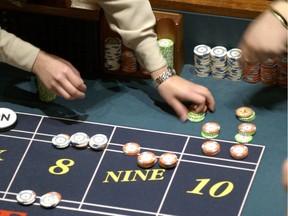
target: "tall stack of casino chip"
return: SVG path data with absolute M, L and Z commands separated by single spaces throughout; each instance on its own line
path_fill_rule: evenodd
M 283 88 L 287 88 L 287 56 L 281 56 L 283 57 L 279 57 L 277 61 L 278 71 L 278 82 L 279 86 Z
M 232 49 L 230 49 L 227 53 L 227 76 L 226 78 L 233 81 L 239 81 L 242 79 L 244 70 L 242 65 L 241 65 L 239 61 L 242 56 L 242 52 L 240 49 L 234 48 Z
M 211 73 L 211 62 L 210 53 L 211 49 L 209 46 L 203 44 L 196 46 L 194 49 L 194 58 L 195 72 L 197 76 L 202 77 L 208 77 Z
M 248 82 L 249 83 L 256 83 L 260 81 L 261 79 L 260 70 L 260 66 L 259 62 L 254 62 L 252 63 L 246 62 L 245 67 L 244 75 L 243 77 L 244 81 Z
M 275 59 L 267 59 L 266 61 L 261 64 L 260 69 L 261 82 L 265 85 L 269 86 L 273 86 L 278 84 L 278 75 L 277 60 Z
M 122 42 L 120 38 L 116 37 L 109 37 L 105 39 L 105 44 L 104 61 L 105 61 L 104 64 L 106 69 L 111 71 L 118 70 L 120 69 L 121 65 L 121 52 Z
M 216 46 L 212 48 L 210 52 L 211 60 L 211 67 L 212 77 L 219 79 L 222 79 L 226 77 L 227 69 L 227 63 L 226 58 L 227 50 L 225 47 L 221 46 Z
M 174 68 L 174 41 L 171 39 L 165 38 L 161 38 L 163 39 L 158 39 L 158 43 L 162 54 L 165 59 L 166 59 L 168 66 L 171 66 L 169 67 Z
M 121 55 L 121 70 L 124 72 L 129 73 L 133 73 L 137 72 L 138 68 L 138 62 L 135 54 L 133 50 L 127 48 L 123 48 L 123 51 Z

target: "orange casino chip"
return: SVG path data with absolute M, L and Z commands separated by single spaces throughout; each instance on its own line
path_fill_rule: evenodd
M 207 109 L 208 109 L 206 105 L 204 106 L 203 110 L 199 111 L 201 112 L 196 112 L 197 105 L 193 104 L 189 107 L 189 112 L 191 112 L 195 114 L 202 113 L 206 113 Z
M 254 124 L 250 123 L 243 123 L 239 125 L 238 128 L 238 132 L 243 135 L 254 135 L 256 131 L 256 126 Z
M 214 122 L 207 122 L 209 123 L 205 123 L 202 127 L 202 131 L 209 134 L 214 134 L 219 133 L 220 129 L 220 125 L 218 123 Z
M 140 166 L 142 168 L 149 168 L 153 166 L 157 162 L 157 158 L 155 154 L 151 152 L 143 152 L 139 154 L 137 160 L 138 166 Z
M 230 149 L 230 154 L 233 158 L 238 160 L 245 159 L 247 157 L 248 153 L 248 147 L 243 144 L 235 144 L 237 145 L 233 145 Z
M 129 142 L 125 144 L 122 149 L 125 154 L 131 156 L 137 155 L 140 151 L 140 145 L 138 143 L 134 142 Z
M 202 151 L 208 156 L 212 156 L 218 154 L 220 151 L 220 145 L 219 143 L 215 141 L 210 140 L 205 142 L 202 145 Z
M 163 153 L 160 157 L 159 161 L 159 165 L 163 168 L 168 169 L 173 168 L 177 165 L 178 159 L 177 155 L 173 153 L 167 152 L 168 153 Z

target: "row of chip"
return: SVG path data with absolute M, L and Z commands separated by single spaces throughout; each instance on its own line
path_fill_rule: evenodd
M 262 82 L 264 85 L 271 86 L 279 85 L 280 87 L 287 88 L 287 58 L 286 56 L 282 56 L 276 59 L 268 59 L 264 62 L 261 64 L 258 62 L 250 63 L 246 63 L 243 79 L 247 82 L 250 83 L 255 83 Z
M 45 194 L 40 197 L 40 205 L 45 208 L 54 208 L 59 204 L 62 199 L 62 197 L 60 193 L 56 192 L 52 191 L 54 192 L 49 192 Z M 23 190 L 19 192 L 16 197 L 17 202 L 23 205 L 28 206 L 26 205 L 31 205 L 36 201 L 37 195 L 33 190 Z
M 104 134 L 96 134 L 94 135 L 90 138 L 86 133 L 82 132 L 78 132 L 70 136 L 67 134 L 59 134 L 53 137 L 52 139 L 52 143 L 55 148 L 62 149 L 72 146 L 79 149 L 83 149 L 88 147 L 88 146 L 93 150 L 98 150 L 96 151 L 104 150 L 108 144 L 108 139 L 106 135 Z
M 120 70 L 126 73 L 133 73 L 138 71 L 141 67 L 138 62 L 137 58 L 134 51 L 124 46 L 121 39 L 118 37 L 107 37 L 104 42 L 104 67 L 109 71 L 116 71 Z M 158 44 L 160 48 L 161 52 L 163 56 L 166 60 L 168 65 L 172 68 L 174 68 L 174 40 L 167 38 L 158 39 Z
M 239 62 L 242 55 L 242 51 L 236 48 L 230 49 L 228 52 L 225 47 L 221 46 L 216 46 L 212 48 L 204 44 L 199 44 L 194 49 L 194 59 L 195 71 L 196 75 L 202 77 L 206 77 L 211 76 L 215 78 L 222 79 L 226 78 L 235 81 L 241 80 L 243 75 L 243 68 Z
M 134 156 L 138 155 L 137 158 L 137 163 L 139 167 L 144 168 L 149 168 L 153 166 L 157 163 L 158 159 L 156 155 L 152 152 L 151 151 L 147 151 L 140 153 L 140 146 L 138 143 L 134 142 L 129 142 L 124 145 L 122 149 L 125 154 L 130 156 Z M 159 166 L 165 169 L 170 169 L 174 168 L 177 164 L 178 163 L 178 159 L 177 155 L 171 152 L 164 152 L 159 158 Z
M 208 140 L 203 143 L 201 147 L 204 154 L 208 156 L 214 156 L 220 153 L 220 148 L 221 150 L 220 144 L 216 141 L 212 140 Z M 248 147 L 242 144 L 234 144 L 230 149 L 230 154 L 232 158 L 239 160 L 245 159 L 248 155 Z

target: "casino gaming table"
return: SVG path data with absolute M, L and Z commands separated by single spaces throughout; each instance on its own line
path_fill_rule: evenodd
M 185 64 L 180 75 L 187 79 L 208 87 L 214 95 L 216 102 L 216 109 L 214 113 L 208 112 L 203 122 L 197 123 L 188 122 L 182 123 L 167 104 L 163 101 L 149 79 L 122 77 L 104 77 L 93 80 L 84 80 L 88 87 L 86 98 L 82 100 L 68 101 L 58 98 L 54 102 L 46 103 L 38 100 L 35 78 L 32 74 L 1 64 L 0 106 L 12 109 L 17 113 L 18 119 L 17 125 L 11 131 L 0 132 L 0 215 L 53 215 L 57 216 L 98 215 L 239 215 L 247 216 L 256 215 L 286 215 L 286 194 L 281 183 L 281 166 L 287 155 L 287 93 L 285 88 L 266 86 L 260 83 L 252 84 L 241 81 L 234 82 L 226 79 L 221 80 L 210 77 L 205 78 L 197 77 L 191 64 L 192 51 L 187 48 L 201 42 L 219 44 L 225 41 L 224 45 L 235 46 L 240 34 L 249 21 L 226 18 L 185 14 Z M 249 149 L 248 157 L 243 160 L 233 160 L 229 155 L 229 149 L 235 142 L 234 137 L 240 122 L 235 116 L 235 110 L 241 106 L 248 106 L 254 109 L 256 116 L 254 123 L 258 129 L 251 142 L 247 145 Z M 97 152 L 89 149 L 79 150 L 72 147 L 60 150 L 53 147 L 51 143 L 52 137 L 59 133 L 71 134 L 80 131 L 85 132 L 91 136 L 95 133 L 105 133 L 110 139 L 106 150 Z M 136 141 L 140 143 L 142 150 L 152 151 L 158 156 L 167 151 L 175 152 L 179 160 L 175 169 L 163 170 L 158 164 L 148 169 L 138 168 L 135 157 L 124 155 L 121 147 L 128 141 Z M 205 156 L 201 151 L 201 145 L 204 141 L 201 135 L 201 126 L 207 122 L 216 122 L 222 126 L 218 139 L 221 145 L 221 151 L 219 155 L 212 157 Z M 46 209 L 39 206 L 39 196 L 50 191 L 56 191 L 62 194 L 62 200 L 56 208 Z M 36 202 L 30 206 L 22 206 L 16 202 L 16 194 L 23 189 L 33 189 L 37 194 Z M 220 23 L 226 23 L 227 29 L 222 27 L 221 32 L 229 31 L 229 26 L 237 23 L 237 31 L 225 37 L 220 37 L 219 28 L 213 36 L 208 32 L 220 27 Z M 189 30 L 190 25 L 199 26 L 203 20 L 212 28 L 207 29 Z

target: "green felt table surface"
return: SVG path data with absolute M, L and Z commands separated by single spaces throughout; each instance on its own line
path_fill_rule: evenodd
M 235 110 L 241 106 L 249 106 L 255 110 L 256 116 L 254 123 L 257 127 L 257 131 L 251 143 L 265 145 L 265 151 L 242 212 L 246 216 L 257 215 L 266 216 L 277 215 L 281 216 L 286 214 L 286 194 L 281 183 L 281 167 L 284 160 L 287 156 L 287 88 L 265 86 L 261 83 L 251 84 L 241 81 L 219 80 L 211 77 L 205 78 L 197 77 L 194 73 L 194 68 L 190 65 L 185 65 L 181 74 L 184 78 L 208 87 L 213 94 L 216 102 L 216 111 L 212 113 L 208 112 L 204 121 L 200 123 L 182 122 L 176 117 L 173 111 L 161 98 L 149 79 L 142 79 L 123 77 L 107 77 L 94 80 L 84 80 L 88 87 L 85 99 L 70 101 L 58 98 L 52 103 L 39 102 L 35 85 L 35 77 L 31 74 L 0 63 L 1 78 L 0 93 L 0 107 L 6 107 L 18 112 L 23 112 L 91 121 L 154 130 L 199 136 L 203 123 L 214 121 L 221 125 L 221 131 L 219 139 L 234 141 L 234 137 L 237 131 L 237 127 L 240 123 L 235 116 Z

